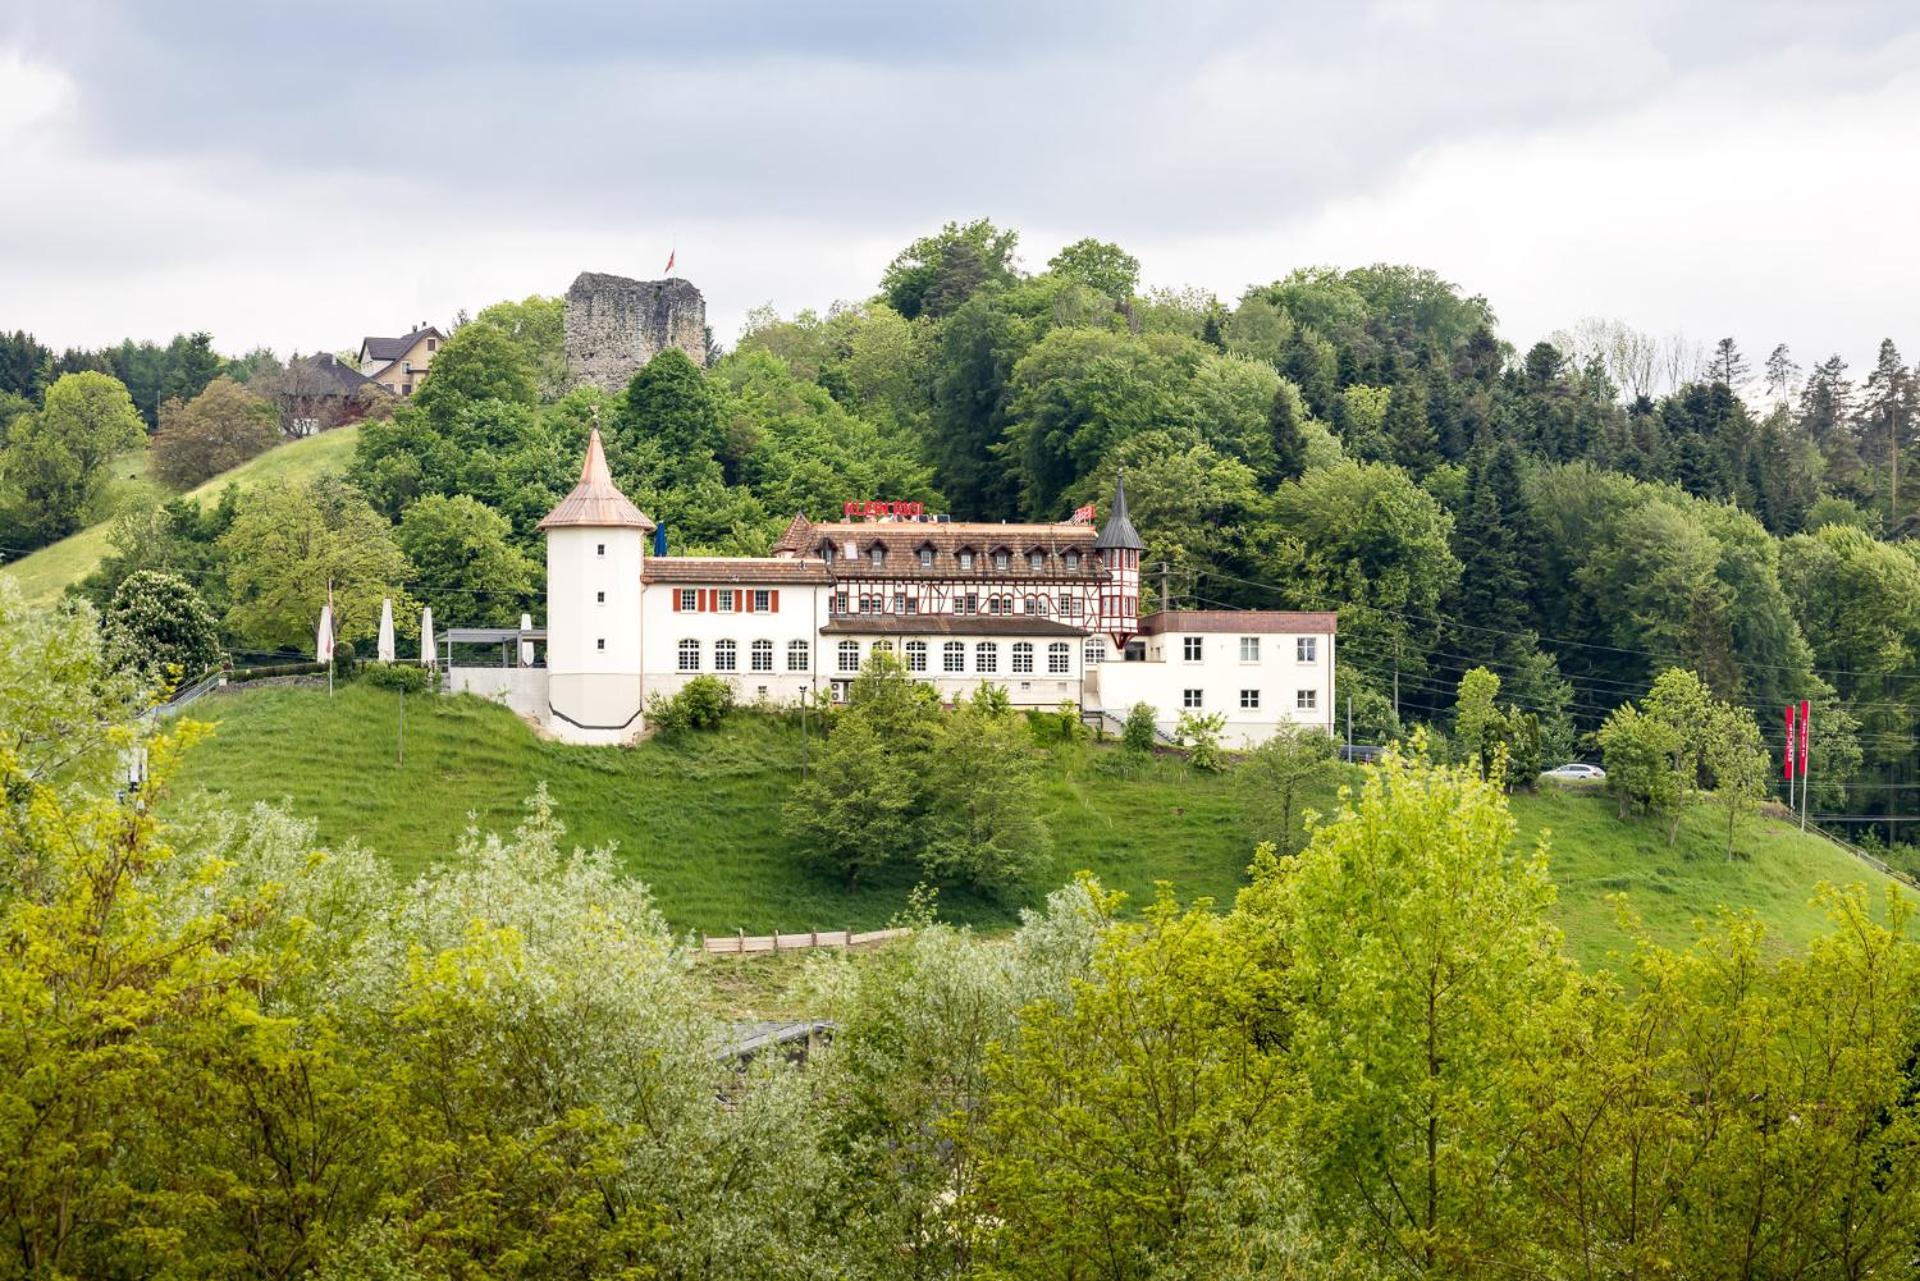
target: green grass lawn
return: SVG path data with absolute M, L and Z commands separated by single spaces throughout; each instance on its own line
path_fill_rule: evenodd
M 262 484 L 296 483 L 325 472 L 344 470 L 352 454 L 358 427 L 348 427 L 281 445 L 188 491 L 187 497 L 212 502 L 228 484 L 238 484 L 243 490 Z M 29 604 L 51 605 L 68 587 L 89 575 L 112 549 L 108 539 L 112 523 L 110 518 L 0 568 L 0 573 L 11 577 L 20 587 Z M 109 502 L 116 509 L 145 495 L 159 496 L 166 491 L 149 473 L 150 454 L 144 449 L 115 461 Z
M 215 736 L 188 755 L 175 799 L 219 791 L 236 801 L 280 800 L 317 821 L 324 841 L 359 840 L 410 872 L 451 855 L 465 826 L 504 831 L 516 821 L 523 800 L 543 780 L 578 844 L 616 844 L 621 864 L 649 883 L 675 926 L 715 932 L 882 926 L 903 907 L 915 877 L 907 867 L 849 895 L 835 879 L 807 867 L 804 851 L 782 821 L 781 804 L 799 769 L 802 740 L 797 730 L 769 719 L 741 715 L 723 732 L 625 749 L 583 748 L 543 741 L 508 711 L 477 699 L 414 696 L 406 701 L 405 766 L 396 764 L 399 696 L 353 684 L 331 698 L 311 687 L 228 692 L 200 703 L 192 714 L 216 724 Z M 1576 956 L 1595 964 L 1628 942 L 1610 899 L 1622 894 L 1661 942 L 1686 942 L 1693 922 L 1724 907 L 1757 911 L 1783 946 L 1798 946 L 1819 929 L 1824 917 L 1810 903 L 1820 882 L 1886 884 L 1884 877 L 1827 843 L 1772 821 L 1751 820 L 1741 837 L 1747 856 L 1730 862 L 1710 814 L 1693 813 L 1673 850 L 1654 826 L 1617 820 L 1608 799 L 1556 789 L 1514 803 L 1523 838 L 1550 829 L 1561 922 Z M 1161 758 L 1126 773 L 1111 770 L 1112 748 L 1058 749 L 1044 797 L 1056 852 L 1026 887 L 1029 905 L 1085 867 L 1141 902 L 1164 879 L 1186 900 L 1204 895 L 1226 903 L 1242 881 L 1251 846 L 1232 779 L 1198 774 L 1178 758 Z M 1010 926 L 1019 907 L 949 892 L 940 903 L 943 916 L 990 929 Z

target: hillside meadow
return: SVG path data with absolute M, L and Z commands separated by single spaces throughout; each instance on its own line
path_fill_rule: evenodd
M 324 842 L 359 841 L 410 874 L 452 856 L 463 829 L 506 830 L 515 823 L 526 797 L 545 782 L 573 842 L 615 845 L 620 866 L 649 884 L 676 928 L 716 932 L 879 927 L 903 909 L 916 878 L 910 866 L 892 870 L 850 896 L 831 874 L 814 870 L 782 819 L 782 803 L 801 767 L 804 741 L 799 729 L 778 719 L 739 713 L 723 731 L 623 749 L 582 748 L 545 741 L 505 709 L 471 697 L 411 697 L 405 701 L 403 762 L 399 695 L 345 684 L 330 699 L 323 688 L 285 687 L 228 691 L 197 704 L 192 714 L 216 728 L 185 760 L 172 804 L 218 793 L 235 802 L 280 801 L 317 821 Z M 1512 800 L 1521 841 L 1547 834 L 1559 897 L 1555 913 L 1574 955 L 1593 965 L 1630 944 L 1622 906 L 1660 943 L 1688 942 L 1694 921 L 1724 910 L 1755 912 L 1778 947 L 1797 948 L 1826 924 L 1815 898 L 1820 884 L 1865 884 L 1882 893 L 1888 879 L 1827 842 L 1770 819 L 1750 820 L 1740 834 L 1740 858 L 1725 857 L 1722 831 L 1704 808 L 1689 814 L 1674 848 L 1655 825 L 1619 821 L 1606 797 L 1550 788 Z M 1183 897 L 1229 901 L 1241 884 L 1253 841 L 1241 825 L 1241 793 L 1233 776 L 1199 774 L 1179 758 L 1163 757 L 1129 767 L 1111 746 L 1053 748 L 1042 799 L 1054 852 L 1010 904 L 952 891 L 939 900 L 942 917 L 993 931 L 1013 925 L 1018 911 L 1085 868 L 1141 902 L 1164 880 Z M 1329 812 L 1338 801 L 1329 788 L 1316 807 Z
M 350 426 L 280 445 L 187 491 L 184 497 L 204 503 L 214 502 L 228 485 L 237 485 L 243 491 L 270 484 L 295 484 L 325 473 L 344 471 L 352 457 L 359 427 Z M 0 568 L 0 574 L 14 579 L 30 606 L 51 605 L 69 587 L 93 572 L 112 548 L 109 538 L 113 523 L 111 517 Z M 148 497 L 165 499 L 166 489 L 150 477 L 148 452 L 142 450 L 116 461 L 112 502 L 116 507 Z

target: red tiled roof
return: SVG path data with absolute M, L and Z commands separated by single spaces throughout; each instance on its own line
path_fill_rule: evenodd
M 1140 634 L 1153 635 L 1173 633 L 1308 634 L 1332 634 L 1336 632 L 1337 614 L 1333 612 L 1305 612 L 1254 610 L 1237 611 L 1216 610 L 1212 611 L 1162 611 L 1140 619 Z
M 803 513 L 796 513 L 783 533 L 770 550 L 775 554 L 800 554 L 807 550 L 813 525 Z
M 811 558 L 649 557 L 643 563 L 642 581 L 647 583 L 722 584 L 732 585 L 827 584 L 832 580 L 823 561 Z

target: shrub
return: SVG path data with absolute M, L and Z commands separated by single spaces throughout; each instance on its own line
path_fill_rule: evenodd
M 429 672 L 423 667 L 408 663 L 367 664 L 361 671 L 361 681 L 377 688 L 409 693 L 423 693 L 429 689 Z
M 1203 714 L 1183 711 L 1177 723 L 1176 734 L 1181 743 L 1189 749 L 1191 761 L 1195 767 L 1208 772 L 1218 772 L 1225 767 L 1225 755 L 1219 739 L 1227 721 L 1223 713 Z
M 670 736 L 692 730 L 711 730 L 719 727 L 735 706 L 734 690 L 730 683 L 716 676 L 702 675 L 691 678 L 673 697 L 655 694 L 648 701 L 647 718 L 659 733 Z
M 220 664 L 223 656 L 215 618 L 203 598 L 190 584 L 175 575 L 143 569 L 128 576 L 117 589 L 106 612 L 104 634 L 108 652 L 117 666 L 131 668 L 165 688 L 196 680 Z
M 1122 746 L 1129 751 L 1143 753 L 1150 752 L 1154 746 L 1156 727 L 1154 707 L 1143 701 L 1133 705 L 1126 717 L 1122 734 Z

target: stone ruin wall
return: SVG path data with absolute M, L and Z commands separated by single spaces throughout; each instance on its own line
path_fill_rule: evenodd
M 613 392 L 624 388 L 635 372 L 667 347 L 678 347 L 702 368 L 708 360 L 704 297 L 690 282 L 676 278 L 642 281 L 600 273 L 583 272 L 575 279 L 566 296 L 565 343 L 569 371 L 574 383 L 592 383 Z

